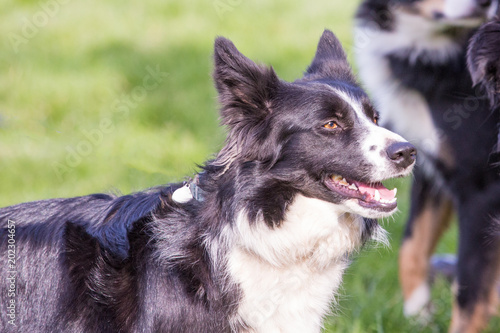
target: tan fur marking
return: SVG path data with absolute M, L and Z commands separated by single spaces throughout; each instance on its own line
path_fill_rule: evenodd
M 415 7 L 420 15 L 427 18 L 431 19 L 434 17 L 434 13 L 437 12 L 443 12 L 444 10 L 445 4 L 445 0 L 427 0 L 423 1 L 420 1 L 415 3 Z
M 452 169 L 456 167 L 456 163 L 455 158 L 453 155 L 452 149 L 449 142 L 445 139 L 442 140 L 439 151 L 440 160 L 444 165 L 450 169 Z
M 491 312 L 491 308 L 488 302 L 482 301 L 477 303 L 472 314 L 459 308 L 455 301 L 453 304 L 452 317 L 451 326 L 450 324 L 449 333 L 478 333 L 487 328 L 489 319 L 494 313 Z
M 433 202 L 427 202 L 424 209 L 414 222 L 413 227 L 412 236 L 405 240 L 400 250 L 399 261 L 399 270 L 400 280 L 405 300 L 407 300 L 418 287 L 426 281 L 428 272 L 429 259 L 432 254 L 439 239 L 450 223 L 452 212 L 452 207 L 451 202 L 446 200 L 438 207 L 433 207 Z
M 458 307 L 456 301 L 453 302 L 452 317 L 449 333 L 473 333 L 480 332 L 488 327 L 489 319 L 494 316 L 500 315 L 499 308 L 500 304 L 499 291 L 497 287 L 500 281 L 500 263 L 497 263 L 497 268 L 492 270 L 494 273 L 496 278 L 489 282 L 485 281 L 485 284 L 489 284 L 490 290 L 486 299 L 481 299 L 476 303 L 472 312 L 467 311 Z M 459 287 L 455 281 L 452 288 L 455 298 Z

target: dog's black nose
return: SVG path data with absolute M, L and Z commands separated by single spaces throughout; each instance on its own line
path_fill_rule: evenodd
M 386 151 L 388 156 L 397 166 L 402 168 L 406 168 L 413 164 L 416 158 L 417 152 L 416 148 L 411 144 L 407 142 L 398 142 L 392 144 L 388 147 Z
M 491 5 L 492 1 L 490 0 L 477 0 L 477 3 L 482 7 L 489 7 Z

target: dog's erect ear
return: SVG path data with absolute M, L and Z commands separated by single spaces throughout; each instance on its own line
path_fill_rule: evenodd
M 245 119 L 248 121 L 258 121 L 264 119 L 271 111 L 271 102 L 277 89 L 279 84 L 279 80 L 273 69 L 259 66 L 239 52 L 231 41 L 222 37 L 218 37 L 215 42 L 214 53 L 215 68 L 214 71 L 214 79 L 216 87 L 219 93 L 219 99 L 222 106 L 221 113 L 223 123 L 231 127 Z
M 221 105 L 221 113 L 222 123 L 228 126 L 229 132 L 226 145 L 219 154 L 218 159 L 224 163 L 237 157 L 247 160 L 258 160 L 262 161 L 272 159 L 276 149 L 272 149 L 270 141 L 264 139 L 269 137 L 272 127 L 268 123 L 273 110 L 273 102 L 280 85 L 280 81 L 273 69 L 259 66 L 239 52 L 231 41 L 220 37 L 215 40 L 214 57 L 215 62 L 214 77 L 215 84 L 219 94 L 219 98 Z
M 345 53 L 340 42 L 334 34 L 329 30 L 325 30 L 319 41 L 315 57 L 304 75 L 304 79 L 329 79 L 342 80 L 351 82 L 355 81 L 353 77 L 352 72 Z

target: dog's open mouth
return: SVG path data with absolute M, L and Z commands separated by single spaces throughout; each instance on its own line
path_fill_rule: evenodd
M 397 189 L 390 190 L 385 187 L 381 182 L 377 182 L 369 184 L 358 181 L 349 180 L 339 175 L 332 175 L 325 183 L 329 189 L 345 197 L 358 200 L 359 205 L 367 208 L 385 211 L 393 211 L 397 206 L 397 201 L 396 197 Z

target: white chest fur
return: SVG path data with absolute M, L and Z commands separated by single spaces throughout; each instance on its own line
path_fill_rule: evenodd
M 359 74 L 362 80 L 373 99 L 381 115 L 382 125 L 391 124 L 393 130 L 415 145 L 420 150 L 432 156 L 436 156 L 439 152 L 440 144 L 440 139 L 438 131 L 435 126 L 427 103 L 422 95 L 416 91 L 405 89 L 392 75 L 388 61 L 383 54 L 377 53 L 374 49 L 372 53 L 369 48 L 363 49 L 356 55 L 358 66 L 360 70 Z
M 238 219 L 236 229 L 238 242 L 234 245 L 228 260 L 230 274 L 233 280 L 238 283 L 242 291 L 242 298 L 235 321 L 236 325 L 243 323 L 247 325 L 247 332 L 302 332 L 319 332 L 325 315 L 329 312 L 331 303 L 341 282 L 343 272 L 347 266 L 349 253 L 357 249 L 361 244 L 361 237 L 364 227 L 363 218 L 344 213 L 339 206 L 315 199 L 297 196 L 291 206 L 281 227 L 272 230 L 260 221 L 254 226 L 249 225 L 245 214 L 241 213 Z
M 355 31 L 355 53 L 361 79 L 374 100 L 376 107 L 380 110 L 382 123 L 391 123 L 392 129 L 416 146 L 419 150 L 430 156 L 438 156 L 440 150 L 442 138 L 432 119 L 431 112 L 424 96 L 415 90 L 406 89 L 392 73 L 386 56 L 402 50 L 413 50 L 407 56 L 411 62 L 424 52 L 432 52 L 434 61 L 439 62 L 445 62 L 462 49 L 455 41 L 447 37 L 435 33 L 435 26 L 427 20 L 416 15 L 397 13 L 396 27 L 391 31 L 385 31 L 373 26 L 359 24 Z

